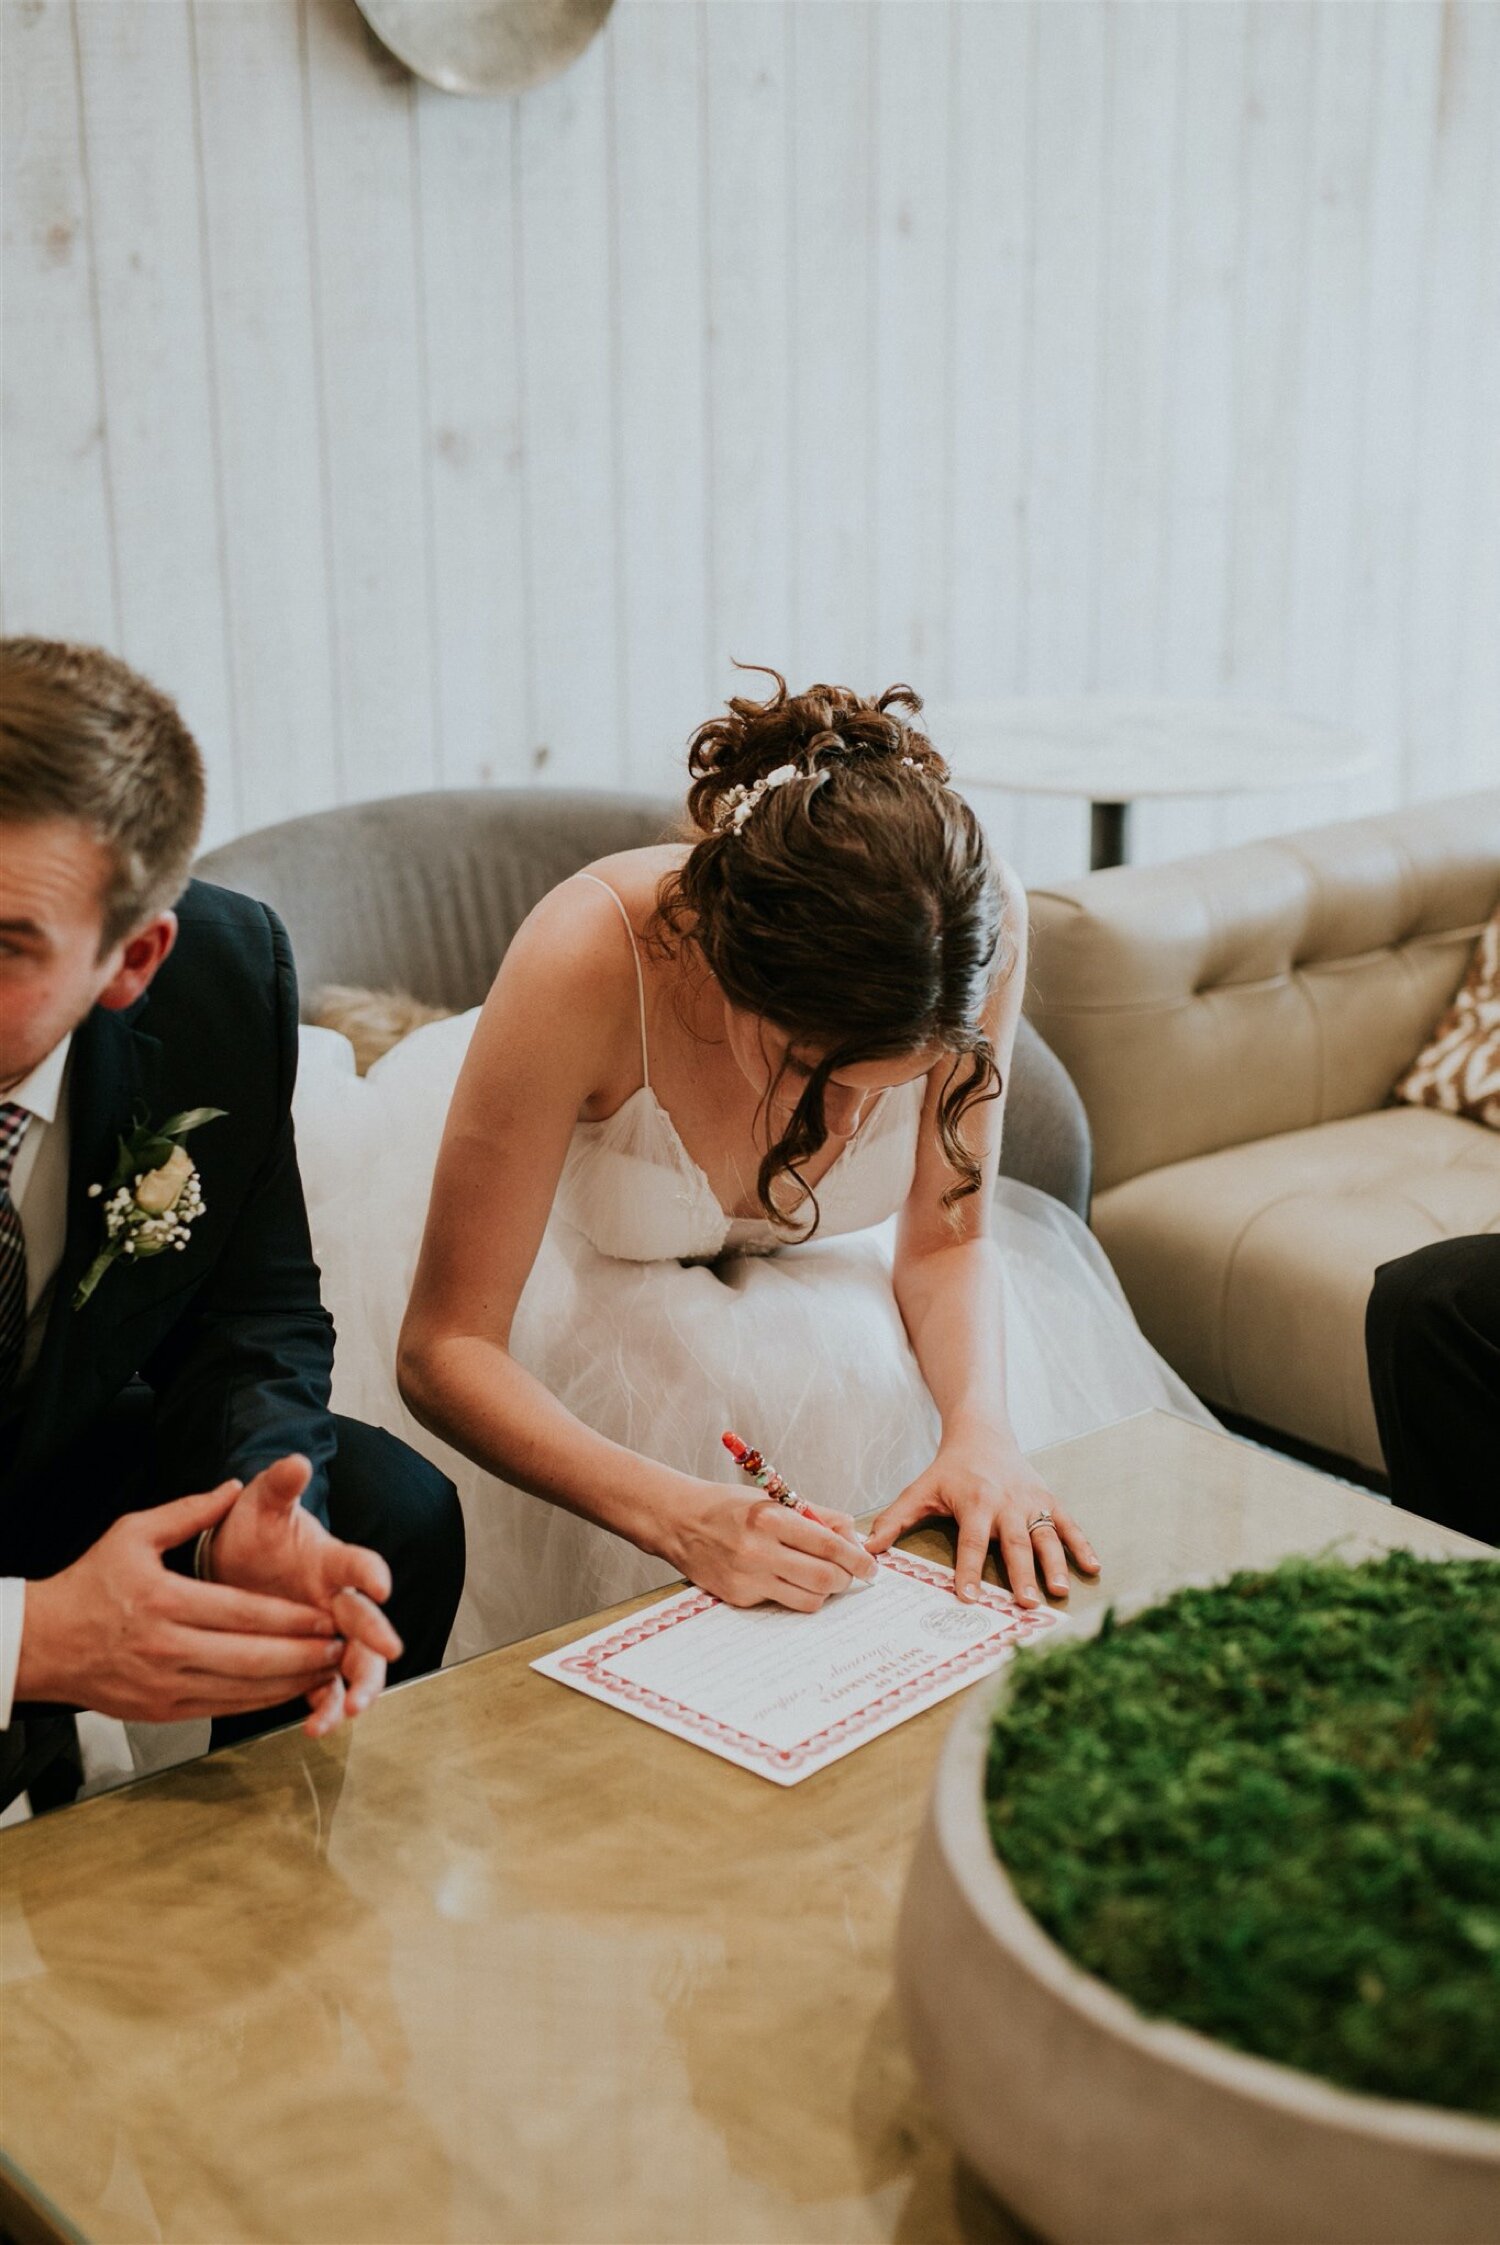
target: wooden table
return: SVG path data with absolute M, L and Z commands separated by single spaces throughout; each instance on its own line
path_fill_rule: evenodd
M 825 2240 L 1014 2241 L 1020 2232 L 957 2168 L 916 2089 L 892 2006 L 891 1949 L 895 1912 L 951 1701 L 787 1792 L 530 1672 L 533 1654 L 592 1626 L 582 1623 L 397 1690 L 335 1742 L 283 1733 L 0 1835 L 0 2143 L 0 2222 L 21 2238 L 402 2245 L 415 2240 L 806 2245 Z M 1157 1413 L 1041 1454 L 1049 1484 L 1080 1512 L 1107 1563 L 1105 1585 L 1073 1594 L 1084 1615 L 1114 1596 L 1350 1539 L 1345 1548 L 1484 1549 L 1247 1445 Z

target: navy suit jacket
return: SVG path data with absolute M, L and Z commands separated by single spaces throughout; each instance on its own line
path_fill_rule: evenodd
M 209 1489 L 232 1474 L 244 1478 L 293 1449 L 308 1454 L 316 1471 L 304 1502 L 327 1520 L 326 1468 L 336 1443 L 328 1408 L 334 1327 L 322 1304 L 296 1159 L 290 1108 L 297 1058 L 297 982 L 286 931 L 268 906 L 196 880 L 178 902 L 179 941 L 140 1002 L 124 1014 L 95 1009 L 75 1034 L 67 1092 L 71 1137 L 66 1239 L 41 1348 L 18 1413 L 0 1433 L 0 1574 L 44 1576 L 73 1561 L 124 1508 Z M 184 1141 L 199 1170 L 205 1207 L 184 1251 L 113 1263 L 82 1310 L 72 1307 L 73 1292 L 104 1240 L 101 1204 L 87 1188 L 110 1177 L 120 1136 L 199 1105 L 227 1111 Z M 139 1381 L 154 1395 L 155 1485 L 116 1500 L 99 1465 L 100 1432 L 125 1391 Z

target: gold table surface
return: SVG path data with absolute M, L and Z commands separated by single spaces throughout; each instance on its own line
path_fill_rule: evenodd
M 893 2009 L 891 1940 L 908 1862 L 954 1699 L 786 1790 L 532 1673 L 534 1654 L 596 1626 L 597 1617 L 392 1691 L 353 1730 L 319 1746 L 287 1731 L 0 1834 L 0 2137 L 11 2173 L 0 2181 L 0 2219 L 23 2239 L 80 2234 L 97 2241 L 526 2241 L 775 2245 L 784 2240 L 1014 2241 L 1021 2233 L 961 2172 L 920 2098 Z M 1230 1438 L 1150 1412 L 1040 1455 L 1049 1485 L 1082 1515 L 1107 1568 L 1101 1585 L 1074 1588 L 1072 1609 L 1325 1546 L 1483 1553 L 1486 1549 Z M 946 1558 L 947 1535 L 929 1528 L 913 1543 Z

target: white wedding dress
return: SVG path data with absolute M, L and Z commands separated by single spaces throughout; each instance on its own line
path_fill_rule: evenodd
M 731 1427 L 765 1450 L 805 1497 L 858 1514 L 885 1504 L 932 1461 L 939 1424 L 896 1307 L 891 1278 L 894 1220 L 912 1180 L 925 1081 L 887 1092 L 817 1188 L 820 1228 L 808 1244 L 787 1246 L 768 1221 L 728 1219 L 651 1087 L 642 990 L 642 1084 L 611 1118 L 575 1126 L 546 1233 L 514 1318 L 512 1352 L 580 1419 L 603 1435 L 688 1473 L 742 1487 L 719 1439 Z M 425 1432 L 402 1406 L 394 1379 L 395 1345 L 414 1269 L 445 1112 L 477 1019 L 477 1011 L 419 1029 L 358 1079 L 346 1039 L 305 1028 L 294 1116 L 315 1249 L 337 1331 L 333 1407 L 388 1428 L 441 1465 L 460 1488 L 468 1536 L 468 1581 L 448 1657 L 458 1659 L 568 1620 L 671 1579 L 670 1568 L 605 1530 L 497 1480 Z M 1155 1405 L 1214 1423 L 1143 1337 L 1099 1245 L 1073 1212 L 1036 1189 L 1002 1179 L 994 1215 L 1003 1252 L 1008 1408 L 1021 1446 L 1032 1451 Z

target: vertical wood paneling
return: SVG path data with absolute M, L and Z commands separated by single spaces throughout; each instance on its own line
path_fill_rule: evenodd
M 1162 507 L 1161 588 L 1157 640 L 1157 689 L 1210 698 L 1222 691 L 1227 662 L 1229 543 L 1234 470 L 1234 270 L 1238 241 L 1239 131 L 1242 109 L 1246 12 L 1237 0 L 1222 0 L 1221 6 L 1180 11 L 1173 197 L 1176 211 Z M 1213 842 L 1217 807 L 1211 799 L 1143 803 L 1136 821 L 1136 853 L 1143 859 L 1178 855 Z
M 1023 690 L 1038 693 L 1075 692 L 1086 685 L 1099 374 L 1102 352 L 1101 304 L 1106 10 L 1089 0 L 1039 13 L 1036 25 L 1035 119 L 1032 149 L 1034 224 L 1029 298 L 1030 344 L 1027 420 L 1030 457 Z
M 343 785 L 354 799 L 432 785 L 440 770 L 431 643 L 427 500 L 423 436 L 426 414 L 420 347 L 411 80 L 364 35 L 358 15 L 335 0 L 304 0 L 313 233 L 334 601 L 333 627 Z
M 1302 362 L 1302 322 L 1312 155 L 1312 104 L 1315 8 L 1290 4 L 1250 9 L 1241 136 L 1240 230 L 1235 293 L 1235 389 L 1236 473 L 1230 530 L 1225 688 L 1236 698 L 1276 708 L 1286 697 L 1298 401 Z M 1281 799 L 1258 795 L 1230 799 L 1220 807 L 1219 832 L 1225 841 L 1252 837 L 1278 825 Z
M 1423 278 L 1442 28 L 1441 10 L 1422 7 L 1399 27 L 1384 16 L 1377 23 L 1378 54 L 1369 189 L 1368 305 L 1355 522 L 1354 580 L 1350 592 L 1352 645 L 1347 689 L 1350 714 L 1380 753 L 1382 768 L 1364 788 L 1372 805 L 1387 807 L 1399 799 L 1403 752 L 1400 689 L 1413 512 Z M 1500 616 L 1500 592 L 1492 614 Z
M 1481 217 L 1475 229 L 1475 270 L 1480 277 L 1471 434 L 1472 451 L 1468 490 L 1473 528 L 1465 575 L 1467 603 L 1462 625 L 1464 663 L 1455 729 L 1454 783 L 1464 786 L 1492 785 L 1500 766 L 1500 500 L 1500 156 L 1493 121 L 1500 119 L 1500 11 L 1491 6 L 1475 23 L 1474 63 L 1481 114 L 1493 120 L 1487 138 L 1488 175 L 1481 192 Z
M 91 167 L 90 213 L 119 579 L 120 651 L 175 696 L 202 746 L 209 773 L 210 839 L 232 830 L 236 823 L 234 745 L 203 256 L 188 0 L 160 0 L 147 10 L 113 7 L 108 0 L 79 0 L 76 11 L 85 127 Z
M 615 404 L 619 505 L 630 534 L 619 539 L 621 612 L 621 728 L 628 779 L 637 787 L 669 789 L 680 784 L 685 740 L 709 712 L 711 689 L 705 568 L 708 544 L 705 361 L 705 268 L 702 187 L 704 157 L 700 13 L 628 1 L 614 10 L 610 38 L 618 352 Z
M 949 692 L 960 700 L 994 700 L 1018 692 L 1023 671 L 1025 512 L 1027 485 L 1027 309 L 1031 256 L 1032 16 L 1024 7 L 961 7 L 957 10 L 951 189 L 954 272 L 950 345 L 953 437 L 951 518 Z M 1007 860 L 1019 856 L 1024 815 L 1019 798 L 985 789 L 977 799 L 991 838 Z
M 106 433 L 95 318 L 91 235 L 74 27 L 69 0 L 46 0 L 45 6 L 6 10 L 0 42 L 0 78 L 3 82 L 3 316 L 3 474 L 0 478 L 0 591 L 5 629 L 119 645 L 120 621 L 116 595 Z
M 606 50 L 598 41 L 567 74 L 528 94 L 518 107 L 521 242 L 517 316 L 521 340 L 525 421 L 524 461 L 534 775 L 548 783 L 615 785 L 624 780 L 619 704 L 612 393 L 617 378 L 612 330 L 606 127 Z
M 1179 49 L 1177 8 L 1146 0 L 1140 6 L 1116 10 L 1111 20 L 1110 84 L 1100 424 L 1091 684 L 1107 692 L 1151 693 L 1156 687 L 1164 538 L 1161 496 L 1166 479 L 1175 233 L 1174 142 L 1163 121 L 1176 115 Z
M 715 694 L 761 691 L 761 682 L 741 678 L 731 667 L 734 660 L 783 666 L 796 611 L 790 493 L 789 273 L 788 16 L 786 0 L 715 0 L 704 10 L 706 130 L 704 187 L 707 259 L 711 606 L 710 657 Z
M 1346 722 L 1349 714 L 1362 384 L 1366 360 L 1370 139 L 1375 87 L 1375 11 L 1360 4 L 1320 10 L 1316 22 L 1312 155 L 1303 319 L 1303 346 L 1285 692 L 1289 705 L 1311 716 Z M 1345 808 L 1339 789 L 1325 785 L 1303 791 L 1297 806 L 1300 824 L 1336 816 Z
M 935 700 L 948 691 L 950 554 L 948 532 L 952 437 L 951 398 L 943 355 L 952 327 L 953 273 L 950 251 L 949 147 L 953 71 L 951 11 L 902 6 L 876 9 L 875 87 L 872 116 L 877 172 L 873 374 L 875 407 L 872 477 L 875 661 L 882 685 L 900 675 Z
M 874 447 L 872 353 L 881 349 L 873 275 L 875 142 L 870 129 L 876 19 L 869 6 L 793 7 L 789 121 L 792 194 L 789 324 L 791 536 L 798 557 L 797 602 L 788 657 L 798 680 L 843 683 L 869 691 L 880 668 L 872 625 L 876 558 L 872 498 Z
M 1481 782 L 1500 765 L 1500 154 L 1500 9 L 1483 0 L 1130 0 L 620 0 L 604 35 L 566 75 L 512 103 L 456 100 L 417 86 L 365 36 L 351 0 L 4 0 L 3 622 L 108 641 L 177 689 L 211 756 L 214 831 L 437 780 L 669 784 L 688 728 L 737 685 L 732 654 L 875 687 L 904 670 L 935 699 L 1084 689 L 1222 693 L 1346 719 L 1391 751 L 1383 782 L 1145 811 L 1137 846 L 1147 856 Z M 1010 796 L 981 807 L 1029 879 L 1078 870 L 1087 848 L 1083 807 Z
M 218 453 L 224 522 L 225 580 L 237 747 L 239 820 L 250 829 L 337 801 L 341 788 L 334 686 L 299 26 L 296 0 L 195 0 L 193 19 Z
M 1088 682 L 1100 361 L 1107 10 L 1093 0 L 1037 12 L 1032 195 L 1033 211 L 1027 418 L 1030 477 L 1028 488 L 1023 691 L 1036 694 L 1081 692 Z M 1034 880 L 1078 862 L 1086 814 L 1070 803 L 1034 798 L 1023 807 L 1022 870 Z
M 1494 236 L 1487 219 L 1494 165 L 1497 13 L 1481 3 L 1444 9 L 1427 239 L 1418 390 L 1415 490 L 1404 675 L 1405 790 L 1418 797 L 1473 783 L 1495 769 L 1496 754 L 1483 755 L 1485 733 L 1497 734 L 1496 712 L 1465 716 L 1463 702 L 1469 663 L 1471 564 L 1483 554 L 1476 518 L 1475 470 L 1480 466 L 1479 425 L 1496 418 L 1496 398 L 1478 394 L 1484 320 L 1494 318 L 1495 267 L 1480 265 L 1481 251 Z M 1493 610 L 1478 628 L 1493 637 Z M 1468 742 L 1478 752 L 1474 766 L 1468 761 Z
M 426 480 L 431 511 L 433 627 L 443 779 L 448 785 L 521 784 L 530 774 L 522 464 L 523 426 L 516 302 L 515 106 L 455 101 L 426 86 L 415 89 L 422 349 L 426 378 Z

